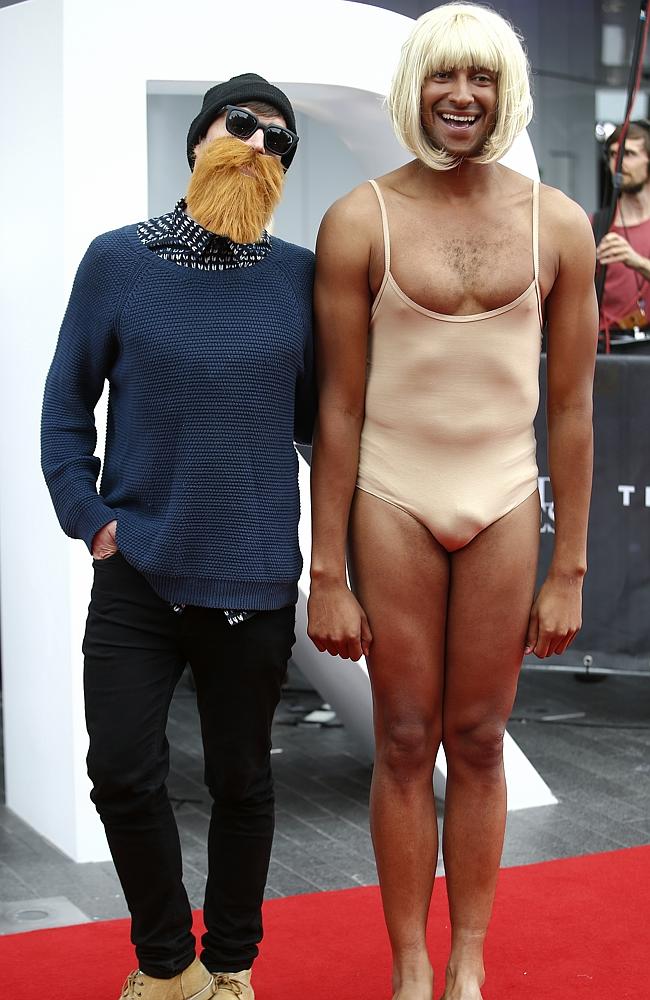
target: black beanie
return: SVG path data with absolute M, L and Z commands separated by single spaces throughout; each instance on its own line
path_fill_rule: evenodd
M 187 158 L 191 169 L 194 164 L 194 148 L 205 135 L 210 126 L 227 105 L 245 105 L 251 102 L 257 101 L 269 104 L 279 112 L 285 120 L 287 128 L 294 132 L 296 131 L 295 117 L 292 106 L 287 96 L 279 89 L 257 74 L 247 73 L 232 78 L 209 89 L 204 96 L 201 111 L 191 124 L 187 135 Z M 290 165 L 298 147 L 294 145 L 292 149 L 280 159 L 286 171 Z

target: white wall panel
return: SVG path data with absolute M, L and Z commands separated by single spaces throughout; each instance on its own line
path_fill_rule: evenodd
M 399 14 L 341 0 L 273 3 L 248 0 L 243 21 L 260 29 L 239 39 L 231 5 L 211 0 L 100 0 L 29 0 L 0 10 L 1 131 L 5 152 L 0 161 L 0 188 L 5 226 L 0 248 L 3 294 L 1 307 L 0 468 L 2 644 L 7 805 L 78 862 L 108 857 L 104 835 L 89 800 L 84 760 L 87 742 L 83 721 L 81 645 L 92 569 L 83 542 L 68 542 L 59 530 L 39 468 L 38 428 L 43 385 L 74 274 L 87 245 L 98 233 L 147 217 L 150 196 L 158 211 L 167 209 L 181 192 L 185 166 L 181 96 L 197 99 L 211 83 L 252 70 L 285 87 L 295 104 L 306 140 L 289 175 L 286 204 L 277 212 L 276 232 L 312 245 L 319 216 L 329 202 L 362 178 L 383 173 L 405 158 L 389 130 L 381 101 L 411 22 Z M 174 175 L 167 190 L 160 166 L 175 130 L 183 134 L 182 148 L 174 150 Z M 174 115 L 164 112 L 148 95 L 171 96 L 176 103 Z M 152 126 L 148 147 L 147 116 Z M 526 137 L 521 148 L 530 156 Z
M 331 85 L 382 94 L 410 22 L 399 15 L 337 0 L 319 3 L 274 3 L 272 18 L 267 3 L 250 0 L 244 21 L 261 27 L 240 43 L 232 34 L 231 5 L 206 0 L 142 0 L 31 0 L 0 9 L 0 127 L 3 140 L 0 180 L 4 224 L 0 252 L 2 278 L 0 396 L 0 512 L 3 687 L 7 805 L 78 862 L 108 857 L 102 828 L 89 801 L 85 762 L 87 738 L 83 721 L 81 644 L 91 580 L 90 558 L 82 543 L 68 541 L 59 530 L 39 468 L 39 420 L 43 387 L 69 291 L 80 257 L 96 234 L 148 216 L 147 95 L 155 92 L 200 95 L 212 82 L 251 70 L 293 88 Z

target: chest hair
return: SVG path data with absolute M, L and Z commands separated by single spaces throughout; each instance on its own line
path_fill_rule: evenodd
M 401 240 L 395 254 L 399 270 L 409 275 L 409 284 L 426 289 L 454 289 L 469 294 L 484 294 L 489 287 L 507 294 L 513 289 L 521 291 L 530 282 L 532 275 L 532 248 L 530 235 L 507 226 L 500 232 L 483 230 L 472 233 L 443 232 L 423 234 L 421 239 Z

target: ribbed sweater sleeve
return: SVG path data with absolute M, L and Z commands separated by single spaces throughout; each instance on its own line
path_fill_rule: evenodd
M 116 516 L 97 493 L 100 461 L 94 454 L 97 439 L 94 410 L 119 349 L 116 314 L 138 265 L 128 244 L 115 233 L 106 233 L 92 242 L 79 266 L 46 382 L 41 427 L 41 464 L 59 522 L 68 536 L 83 539 L 90 550 L 95 533 Z

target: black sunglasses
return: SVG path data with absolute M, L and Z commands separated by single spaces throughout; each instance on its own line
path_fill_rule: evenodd
M 264 147 L 266 151 L 281 157 L 287 154 L 297 145 L 299 138 L 295 133 L 283 127 L 273 124 L 262 124 L 252 112 L 237 106 L 225 105 L 226 114 L 225 125 L 228 132 L 238 139 L 245 140 L 251 137 L 258 129 L 262 130 L 264 138 Z

